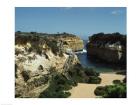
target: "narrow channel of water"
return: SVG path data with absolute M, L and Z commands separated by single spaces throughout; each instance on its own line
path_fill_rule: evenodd
M 81 63 L 84 67 L 88 67 L 93 68 L 98 72 L 108 72 L 121 71 L 115 67 L 111 66 L 112 65 L 107 65 L 102 63 L 98 63 L 90 61 L 87 57 L 86 47 L 85 46 L 83 52 L 81 52 L 81 51 L 76 53 Z M 84 45 L 88 44 L 87 43 L 87 41 L 84 41 Z

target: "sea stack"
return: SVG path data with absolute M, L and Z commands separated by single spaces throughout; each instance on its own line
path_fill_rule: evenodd
M 89 37 L 89 41 L 86 46 L 87 48 L 87 55 L 89 59 L 95 60 L 107 63 L 114 64 L 120 64 L 125 65 L 126 63 L 126 35 L 123 35 L 119 33 L 106 34 L 102 33 L 97 33 L 99 34 L 95 34 Z

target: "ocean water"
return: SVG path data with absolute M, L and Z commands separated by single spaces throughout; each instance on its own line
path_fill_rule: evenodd
M 87 42 L 88 41 L 84 40 L 84 46 L 85 44 L 83 51 L 78 52 L 76 53 L 82 65 L 82 66 L 87 67 L 94 68 L 95 71 L 100 72 L 110 72 L 119 71 L 119 69 L 111 65 L 104 64 L 102 63 L 98 63 L 91 61 L 87 58 L 86 46 Z

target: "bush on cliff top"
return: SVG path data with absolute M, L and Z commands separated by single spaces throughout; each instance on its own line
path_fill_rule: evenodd
M 18 34 L 20 33 L 15 33 L 17 34 L 15 40 L 15 44 L 22 45 L 26 45 L 29 41 L 30 45 L 31 43 L 32 49 L 28 50 L 30 51 L 28 52 L 35 51 L 40 55 L 42 54 L 42 50 L 43 48 L 39 45 L 47 44 L 50 49 L 51 47 L 51 49 L 54 54 L 58 54 L 56 53 L 60 50 L 59 49 L 57 45 L 57 40 L 56 39 L 50 40 L 46 37 L 42 37 L 37 34 L 39 33 L 34 33 L 30 32 L 32 33 L 25 33 L 25 35 L 22 35 L 22 33 Z M 62 56 L 62 54 L 59 55 Z
M 106 34 L 102 33 L 93 34 L 93 35 L 89 37 L 90 42 L 94 43 L 99 42 L 99 41 L 104 43 L 105 44 L 109 42 L 113 44 L 114 43 L 118 42 L 118 41 L 122 44 L 120 45 L 126 46 L 126 35 L 123 35 L 117 32 L 115 33 L 110 33 Z

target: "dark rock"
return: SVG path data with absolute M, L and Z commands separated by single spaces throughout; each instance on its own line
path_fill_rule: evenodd
M 96 34 L 90 37 L 89 40 L 90 40 L 88 44 L 87 42 L 86 48 L 87 46 L 87 55 L 89 59 L 91 59 L 102 62 L 113 64 L 117 64 L 126 65 L 126 36 L 124 35 L 122 35 L 118 33 L 107 34 L 101 33 L 103 34 L 98 33 L 100 34 Z

